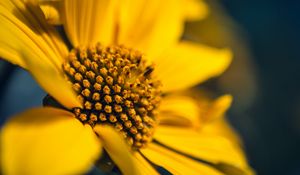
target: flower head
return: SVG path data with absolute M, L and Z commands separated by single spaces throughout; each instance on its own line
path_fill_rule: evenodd
M 243 156 L 228 139 L 213 135 L 202 135 L 194 127 L 199 122 L 193 114 L 197 109 L 191 108 L 195 103 L 184 98 L 167 98 L 174 92 L 191 87 L 211 77 L 221 74 L 231 62 L 231 52 L 227 49 L 216 49 L 180 40 L 185 20 L 193 18 L 206 13 L 188 13 L 186 8 L 181 8 L 184 3 L 196 3 L 191 0 L 142 1 L 138 0 L 119 1 L 115 0 L 69 0 L 44 2 L 40 4 L 34 0 L 2 0 L 0 4 L 0 44 L 0 56 L 5 59 L 28 70 L 49 95 L 43 100 L 46 107 L 29 110 L 19 115 L 8 122 L 1 130 L 1 160 L 3 172 L 10 174 L 22 173 L 39 174 L 46 171 L 50 174 L 65 174 L 86 172 L 96 160 L 106 153 L 123 174 L 158 174 L 153 165 L 161 166 L 175 174 L 221 174 L 222 170 L 215 166 L 225 164 L 242 172 L 248 167 Z M 71 45 L 70 50 L 50 22 L 54 23 L 61 22 Z M 196 122 L 188 127 L 174 124 L 182 123 L 182 121 Z M 174 104 L 178 106 L 164 113 L 163 108 Z M 169 117 L 173 110 L 182 111 L 177 116 Z M 206 6 L 196 6 L 202 9 Z

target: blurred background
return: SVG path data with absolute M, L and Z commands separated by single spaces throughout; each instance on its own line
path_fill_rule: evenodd
M 205 20 L 187 23 L 186 27 L 185 38 L 217 47 L 229 47 L 233 49 L 235 57 L 231 67 L 220 77 L 211 80 L 202 85 L 213 89 L 220 94 L 231 93 L 235 97 L 233 105 L 228 114 L 230 121 L 234 127 L 241 135 L 250 164 L 256 170 L 257 174 L 268 175 L 300 175 L 300 95 L 299 91 L 300 85 L 300 1 L 284 0 L 266 0 L 262 1 L 256 0 L 247 1 L 235 0 L 208 0 L 211 11 Z M 0 60 L 0 125 L 4 122 L 7 117 L 22 111 L 28 108 L 41 105 L 41 99 L 46 95 L 34 81 L 27 72 Z
M 251 117 L 251 121 L 241 121 L 237 119 L 233 122 L 244 137 L 246 147 L 250 161 L 259 174 L 279 174 L 300 175 L 300 169 L 300 87 L 300 32 L 300 1 L 284 0 L 266 0 L 262 1 L 256 0 L 247 1 L 231 0 L 224 0 L 222 3 L 229 14 L 238 24 L 242 29 L 247 38 L 255 66 L 259 93 L 251 106 L 246 113 Z
M 199 22 L 188 23 L 186 34 L 187 38 L 218 47 L 231 47 L 235 53 L 235 57 L 232 65 L 221 77 L 211 80 L 204 85 L 216 88 L 218 92 L 231 93 L 236 97 L 228 116 L 232 124 L 239 132 L 242 136 L 249 161 L 258 174 L 267 175 L 300 175 L 300 80 L 300 1 L 280 0 L 266 0 L 262 1 L 256 0 L 247 1 L 233 0 L 224 0 L 220 1 L 208 0 L 211 11 L 207 18 Z

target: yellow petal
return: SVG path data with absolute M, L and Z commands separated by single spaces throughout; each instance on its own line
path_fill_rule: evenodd
M 65 107 L 70 109 L 74 107 L 80 107 L 81 105 L 76 96 L 74 92 L 70 86 L 64 78 L 61 72 L 59 72 L 50 65 L 52 64 L 47 64 L 44 62 L 40 61 L 36 61 L 29 59 L 31 60 L 25 60 L 29 62 L 27 62 L 28 68 L 31 73 L 44 90 L 47 92 Z M 28 55 L 30 55 L 29 52 Z
M 139 174 L 137 169 L 134 163 L 134 159 L 133 154 L 123 138 L 119 135 L 115 129 L 111 127 L 103 125 L 96 125 L 94 128 L 95 131 L 99 136 L 103 144 L 104 149 L 106 150 L 111 158 L 117 165 L 119 167 L 123 174 L 132 175 Z
M 93 44 L 100 42 L 103 44 L 111 44 L 114 38 L 113 37 L 116 31 L 116 21 L 115 17 L 116 13 L 116 1 L 114 0 L 64 0 L 63 3 L 62 13 L 63 23 L 66 32 L 68 36 L 74 47 L 79 46 L 85 46 Z
M 198 20 L 202 19 L 206 17 L 209 11 L 208 8 L 207 4 L 202 0 L 184 0 L 186 5 L 184 6 L 187 20 L 191 21 Z
M 214 135 L 218 135 L 226 138 L 232 141 L 232 143 L 236 145 L 240 150 L 241 145 L 242 147 L 242 142 L 239 136 L 236 131 L 232 128 L 226 119 L 227 118 L 221 118 L 216 120 L 212 121 L 214 122 L 207 123 L 203 128 L 202 127 L 200 132 L 207 134 Z
M 155 139 L 161 143 L 176 150 L 194 157 L 216 164 L 221 163 L 225 163 L 234 166 L 238 168 L 243 168 L 247 166 L 246 161 L 244 157 L 239 150 L 237 150 L 234 144 L 229 140 L 224 137 L 219 136 L 215 135 L 202 134 L 194 130 L 190 129 L 184 129 L 172 127 L 164 127 L 160 126 L 156 131 L 155 135 Z
M 59 25 L 62 24 L 61 15 L 60 17 L 61 7 L 61 1 L 53 0 L 40 0 L 39 4 L 45 16 L 45 18 L 49 24 Z
M 231 105 L 232 101 L 232 96 L 230 95 L 224 95 L 213 101 L 213 102 L 210 106 L 206 112 L 204 117 L 205 117 L 206 122 L 208 122 L 216 120 L 224 116 L 224 115 L 228 109 Z
M 31 39 L 34 44 L 38 46 L 41 51 L 47 56 L 46 58 L 50 60 L 55 64 L 60 67 L 61 63 L 68 52 L 67 48 L 60 36 L 52 26 L 48 25 L 41 10 L 38 5 L 36 0 L 25 1 L 23 0 L 4 0 L 0 2 L 0 6 L 2 7 L 0 12 L 2 17 L 6 18 L 19 27 L 21 25 L 16 23 L 21 23 L 26 26 L 26 30 L 22 29 Z M 30 35 L 27 30 L 33 31 Z M 4 38 L 7 39 L 7 37 Z
M 51 108 L 39 108 L 37 109 L 29 110 L 13 118 L 2 128 L 0 137 L 1 141 L 1 157 L 2 169 L 4 174 L 30 174 L 34 175 L 45 174 L 77 174 L 87 172 L 100 153 L 101 144 L 92 130 L 90 126 L 85 126 L 71 115 L 73 114 L 59 109 Z
M 103 143 L 103 145 L 105 149 L 113 160 L 121 170 L 123 174 L 132 175 L 150 175 L 148 174 L 154 175 L 158 174 L 154 168 L 138 153 L 137 152 L 133 152 L 125 142 L 124 140 L 112 127 L 100 125 L 96 125 L 94 129 L 99 136 Z
M 141 149 L 142 154 L 152 162 L 155 164 L 160 166 L 164 168 L 173 174 L 186 174 L 193 175 L 191 174 L 197 175 L 201 174 L 206 175 L 222 175 L 222 173 L 210 167 L 209 166 L 193 160 L 181 155 L 174 152 L 156 144 L 151 143 L 146 149 Z M 180 145 L 183 146 L 185 145 Z
M 221 137 L 225 138 L 231 142 L 232 146 L 238 154 L 243 155 L 244 154 L 242 148 L 242 142 L 239 136 L 226 120 L 225 118 L 221 117 L 222 118 L 218 117 L 205 124 L 199 131 L 200 132 L 205 135 L 212 135 Z M 226 163 L 222 162 L 220 162 L 214 166 L 226 174 L 239 175 L 248 175 L 255 174 L 255 173 L 251 168 L 251 167 L 244 165 L 246 166 L 237 167 L 231 164 Z
M 184 13 L 181 5 L 182 1 L 174 0 L 150 0 L 152 1 L 144 0 L 125 0 L 120 2 L 120 16 L 118 29 L 119 33 L 118 43 L 141 50 L 144 53 L 151 58 L 153 58 L 160 54 L 165 49 L 170 47 L 177 42 L 180 38 L 183 31 L 184 19 Z
M 138 174 L 141 175 L 156 175 L 160 174 L 151 166 L 149 162 L 145 160 L 145 159 L 140 153 L 136 152 L 134 153 L 133 154 L 135 163 L 134 161 L 134 163 L 137 168 L 139 172 Z
M 202 82 L 212 77 L 217 76 L 224 72 L 229 65 L 231 61 L 232 54 L 230 50 L 226 49 L 219 49 L 211 48 L 206 46 L 194 44 L 190 42 L 182 42 L 174 47 L 170 49 L 164 54 L 158 58 L 153 61 L 156 65 L 155 70 L 158 77 L 162 81 L 164 91 L 170 91 L 179 90 L 193 86 Z
M 45 90 L 62 104 L 67 107 L 72 108 L 70 107 L 80 106 L 80 104 L 77 100 L 72 90 L 62 76 L 61 69 L 63 58 L 53 50 L 49 44 L 50 41 L 43 37 L 47 31 L 43 31 L 44 28 L 37 28 L 40 26 L 32 26 L 32 29 L 11 13 L 9 10 L 13 10 L 13 7 L 5 7 L 0 3 L 0 55 L 1 57 L 26 69 L 33 75 L 38 82 Z M 19 5 L 21 9 L 26 7 L 21 2 L 23 1 L 13 1 Z M 24 13 L 21 10 L 15 12 Z M 42 35 L 38 35 L 40 31 Z
M 179 95 L 175 95 L 171 96 L 167 96 L 162 100 L 160 110 L 160 115 L 159 117 L 161 126 L 162 125 L 166 125 L 185 126 L 193 126 L 197 127 L 201 124 L 200 117 L 199 118 L 200 114 L 199 108 L 195 100 L 187 96 Z
M 255 175 L 254 169 L 253 171 L 250 167 L 246 167 L 242 169 L 238 169 L 235 167 L 231 165 L 222 163 L 215 166 L 218 170 L 219 170 L 225 173 L 225 174 L 232 175 Z

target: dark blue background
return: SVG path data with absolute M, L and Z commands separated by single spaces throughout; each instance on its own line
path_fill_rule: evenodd
M 246 33 L 253 54 L 254 60 L 258 73 L 259 88 L 261 92 L 259 98 L 255 101 L 254 106 L 250 111 L 257 135 L 255 139 L 249 138 L 245 129 L 240 127 L 241 125 L 235 125 L 241 132 L 245 141 L 249 159 L 253 167 L 257 170 L 258 174 L 279 175 L 287 174 L 292 175 L 300 175 L 300 95 L 299 91 L 300 87 L 300 1 L 284 0 L 222 0 L 221 2 L 233 18 L 243 29 Z

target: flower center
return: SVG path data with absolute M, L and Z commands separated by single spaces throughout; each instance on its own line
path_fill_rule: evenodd
M 94 47 L 86 48 L 78 48 L 74 49 L 70 52 L 68 62 L 63 64 L 63 69 L 78 96 L 77 96 L 84 108 L 75 107 L 72 111 L 81 122 L 90 124 L 92 127 L 98 124 L 108 124 L 113 126 L 122 133 L 128 142 L 132 147 L 137 149 L 145 146 L 152 138 L 154 128 L 157 124 L 156 115 L 161 96 L 160 86 L 160 82 L 152 77 L 153 66 L 147 65 L 143 55 L 139 52 L 122 46 L 114 46 L 106 47 L 98 44 Z

